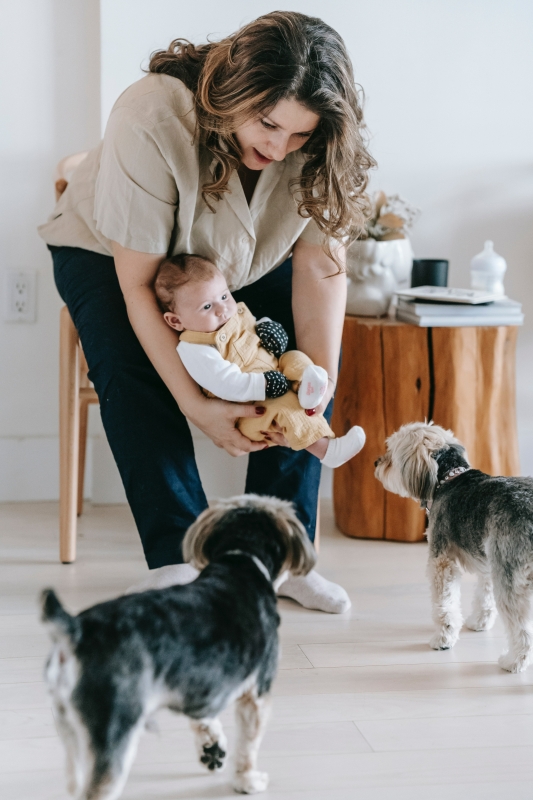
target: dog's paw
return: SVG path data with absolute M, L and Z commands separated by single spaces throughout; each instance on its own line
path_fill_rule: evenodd
M 444 650 L 451 649 L 457 641 L 459 636 L 458 632 L 452 631 L 448 629 L 440 629 L 434 633 L 429 642 L 430 647 L 435 650 Z
M 224 767 L 227 748 L 227 741 L 220 721 L 216 718 L 197 721 L 191 719 L 191 725 L 195 735 L 195 740 L 198 756 L 201 763 L 210 771 L 220 770 Z
M 203 753 L 200 757 L 200 761 L 211 771 L 220 770 L 224 767 L 226 754 L 225 750 L 221 748 L 219 743 L 217 742 L 209 746 L 205 744 L 202 749 Z
M 261 792 L 266 790 L 268 785 L 268 773 L 251 770 L 249 771 L 235 774 L 233 786 L 236 792 L 247 794 L 251 794 Z
M 479 612 L 474 612 L 466 619 L 465 623 L 466 627 L 473 631 L 477 631 L 477 632 L 490 630 L 493 627 L 497 614 L 496 610 L 492 609 Z
M 519 673 L 524 671 L 527 667 L 530 660 L 529 653 L 521 654 L 517 656 L 509 652 L 503 654 L 498 658 L 498 663 L 501 668 L 512 673 Z

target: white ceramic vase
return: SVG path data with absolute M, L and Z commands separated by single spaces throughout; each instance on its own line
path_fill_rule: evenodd
M 489 292 L 504 297 L 505 293 L 503 278 L 507 268 L 506 259 L 494 252 L 494 243 L 488 239 L 485 243 L 483 252 L 475 256 L 471 262 L 471 285 L 473 289 Z
M 352 315 L 373 316 L 381 316 L 387 313 L 395 290 L 409 287 L 413 256 L 410 239 L 399 239 L 388 241 L 378 241 L 373 238 L 354 242 L 347 251 L 347 266 L 348 286 L 347 313 Z

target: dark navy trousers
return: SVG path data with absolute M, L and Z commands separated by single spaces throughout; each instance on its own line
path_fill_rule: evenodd
M 183 561 L 181 543 L 187 528 L 208 505 L 197 469 L 192 439 L 187 422 L 172 396 L 150 362 L 131 327 L 112 258 L 79 248 L 51 247 L 56 285 L 78 330 L 89 367 L 89 375 L 98 395 L 104 429 L 117 464 L 141 539 L 148 566 L 154 568 Z M 293 502 L 311 540 L 314 536 L 321 465 L 318 459 L 305 451 L 294 452 L 282 446 L 250 454 L 245 489 L 247 493 L 276 496 Z M 253 284 L 233 293 L 236 300 L 245 302 L 256 318 L 267 316 L 283 324 L 289 336 L 289 349 L 296 348 L 291 297 L 292 264 L 289 258 L 279 267 Z M 332 408 L 331 402 L 325 415 L 330 420 Z

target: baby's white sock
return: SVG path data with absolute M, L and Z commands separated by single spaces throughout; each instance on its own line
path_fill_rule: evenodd
M 316 408 L 323 398 L 327 390 L 328 378 L 327 371 L 322 367 L 311 364 L 304 371 L 298 393 L 298 399 L 302 408 L 307 409 Z
M 142 592 L 154 589 L 163 589 L 175 585 L 183 585 L 194 581 L 200 572 L 189 564 L 174 564 L 151 570 L 146 578 L 142 581 L 130 587 L 126 590 L 125 594 L 129 594 Z
M 343 464 L 359 453 L 365 444 L 366 436 L 364 431 L 360 426 L 355 426 L 350 429 L 346 435 L 338 438 L 330 439 L 326 453 L 321 462 L 324 465 L 331 468 L 336 468 Z
M 324 578 L 314 570 L 303 576 L 295 576 L 291 575 L 282 583 L 277 592 L 279 596 L 288 597 L 296 601 L 306 608 L 331 613 L 345 613 L 351 606 L 351 602 L 346 591 L 340 586 Z

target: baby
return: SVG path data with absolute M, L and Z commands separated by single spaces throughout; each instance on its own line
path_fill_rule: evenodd
M 328 467 L 338 467 L 358 453 L 364 445 L 365 435 L 361 427 L 353 426 L 344 437 L 336 438 L 322 414 L 308 415 L 305 411 L 319 405 L 327 389 L 328 376 L 324 369 L 313 364 L 307 356 L 299 351 L 285 352 L 289 338 L 281 325 L 265 317 L 257 322 L 244 303 L 236 303 L 227 286 L 224 276 L 212 262 L 198 255 L 181 254 L 164 260 L 159 267 L 155 282 L 155 290 L 159 305 L 169 326 L 181 333 L 177 351 L 186 370 L 208 395 L 235 402 L 264 402 L 266 413 L 259 418 L 241 418 L 238 423 L 239 430 L 252 441 L 263 441 L 270 436 L 275 440 L 281 432 L 293 450 L 306 449 Z

